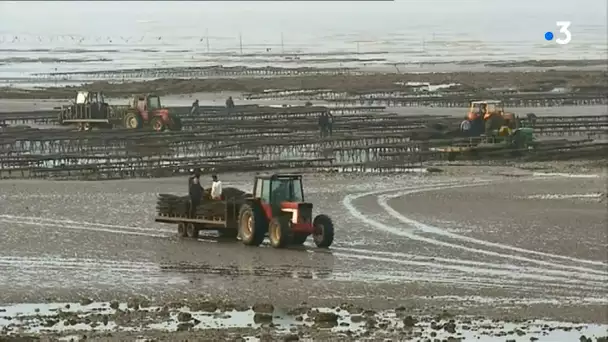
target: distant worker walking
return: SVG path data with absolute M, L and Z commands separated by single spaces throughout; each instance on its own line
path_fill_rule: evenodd
M 231 96 L 230 95 L 226 101 L 226 108 L 231 109 L 235 108 L 235 105 L 233 100 Z
M 333 135 L 333 128 L 334 118 L 332 114 L 328 112 L 326 115 L 327 115 L 327 132 L 330 137 Z
M 320 133 L 320 137 L 323 138 L 327 135 L 327 132 L 329 119 L 326 113 L 322 113 L 318 118 L 318 124 Z
M 217 200 L 221 200 L 222 198 L 222 191 L 223 193 L 222 186 L 222 182 L 218 180 L 218 179 L 217 175 L 212 175 L 212 179 L 213 181 L 210 194 L 212 199 Z
M 195 115 L 199 115 L 200 113 L 199 101 L 197 98 L 193 103 L 191 109 L 190 114 L 194 116 Z

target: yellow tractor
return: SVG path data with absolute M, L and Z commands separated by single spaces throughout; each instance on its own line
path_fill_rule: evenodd
M 514 113 L 505 112 L 502 102 L 498 100 L 485 100 L 483 101 L 472 101 L 470 105 L 470 109 L 460 127 L 461 131 L 468 136 L 491 135 L 496 131 L 498 136 L 509 136 L 511 132 L 519 127 L 519 123 Z

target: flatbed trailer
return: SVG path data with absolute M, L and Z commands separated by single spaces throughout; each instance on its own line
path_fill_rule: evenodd
M 238 234 L 239 212 L 241 206 L 246 201 L 237 201 L 232 198 L 227 200 L 219 201 L 214 203 L 221 202 L 225 208 L 222 216 L 194 216 L 194 217 L 178 215 L 166 215 L 158 213 L 155 218 L 155 222 L 177 224 L 178 236 L 183 237 L 198 238 L 200 230 L 214 230 L 218 232 L 221 237 L 236 238 Z

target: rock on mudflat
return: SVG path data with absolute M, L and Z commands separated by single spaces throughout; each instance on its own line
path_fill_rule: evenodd
M 179 314 L 177 316 L 177 320 L 180 322 L 187 322 L 191 320 L 192 319 L 192 315 L 190 313 L 186 312 L 179 312 Z
M 272 304 L 266 303 L 258 303 L 252 306 L 252 310 L 256 313 L 263 313 L 270 314 L 274 311 L 274 307 Z
M 286 342 L 299 341 L 300 339 L 298 335 L 294 334 L 289 334 L 283 337 L 283 341 Z
M 320 312 L 315 315 L 314 321 L 317 323 L 337 323 L 339 317 L 337 314 L 330 312 Z
M 215 312 L 218 308 L 218 304 L 214 302 L 208 301 L 205 301 L 201 302 L 196 302 L 189 305 L 192 311 L 196 311 Z
M 194 326 L 194 324 L 190 323 L 179 323 L 177 327 L 177 331 L 187 331 L 192 330 L 192 329 Z
M 414 327 L 417 322 L 417 320 L 411 316 L 406 316 L 403 320 L 404 326 L 407 327 Z
M 270 314 L 264 313 L 255 313 L 253 319 L 254 319 L 254 323 L 259 324 L 264 323 L 268 323 L 272 322 L 273 318 L 274 317 Z
M 79 304 L 83 306 L 86 306 L 92 303 L 93 301 L 93 300 L 89 298 L 84 297 L 80 299 Z

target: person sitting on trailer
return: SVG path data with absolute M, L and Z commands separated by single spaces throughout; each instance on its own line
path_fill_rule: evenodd
M 212 179 L 213 181 L 211 189 L 211 198 L 214 200 L 221 200 L 222 198 L 222 184 L 220 180 L 219 182 L 217 175 L 213 174 L 215 175 L 212 175 Z
M 198 115 L 200 114 L 199 101 L 197 98 L 193 103 L 191 109 L 190 114 L 193 115 Z
M 203 189 L 200 183 L 201 170 L 198 168 L 194 170 L 194 174 L 189 177 L 189 193 L 191 205 L 190 208 L 190 218 L 195 216 L 197 206 L 200 204 L 202 197 L 203 193 Z

